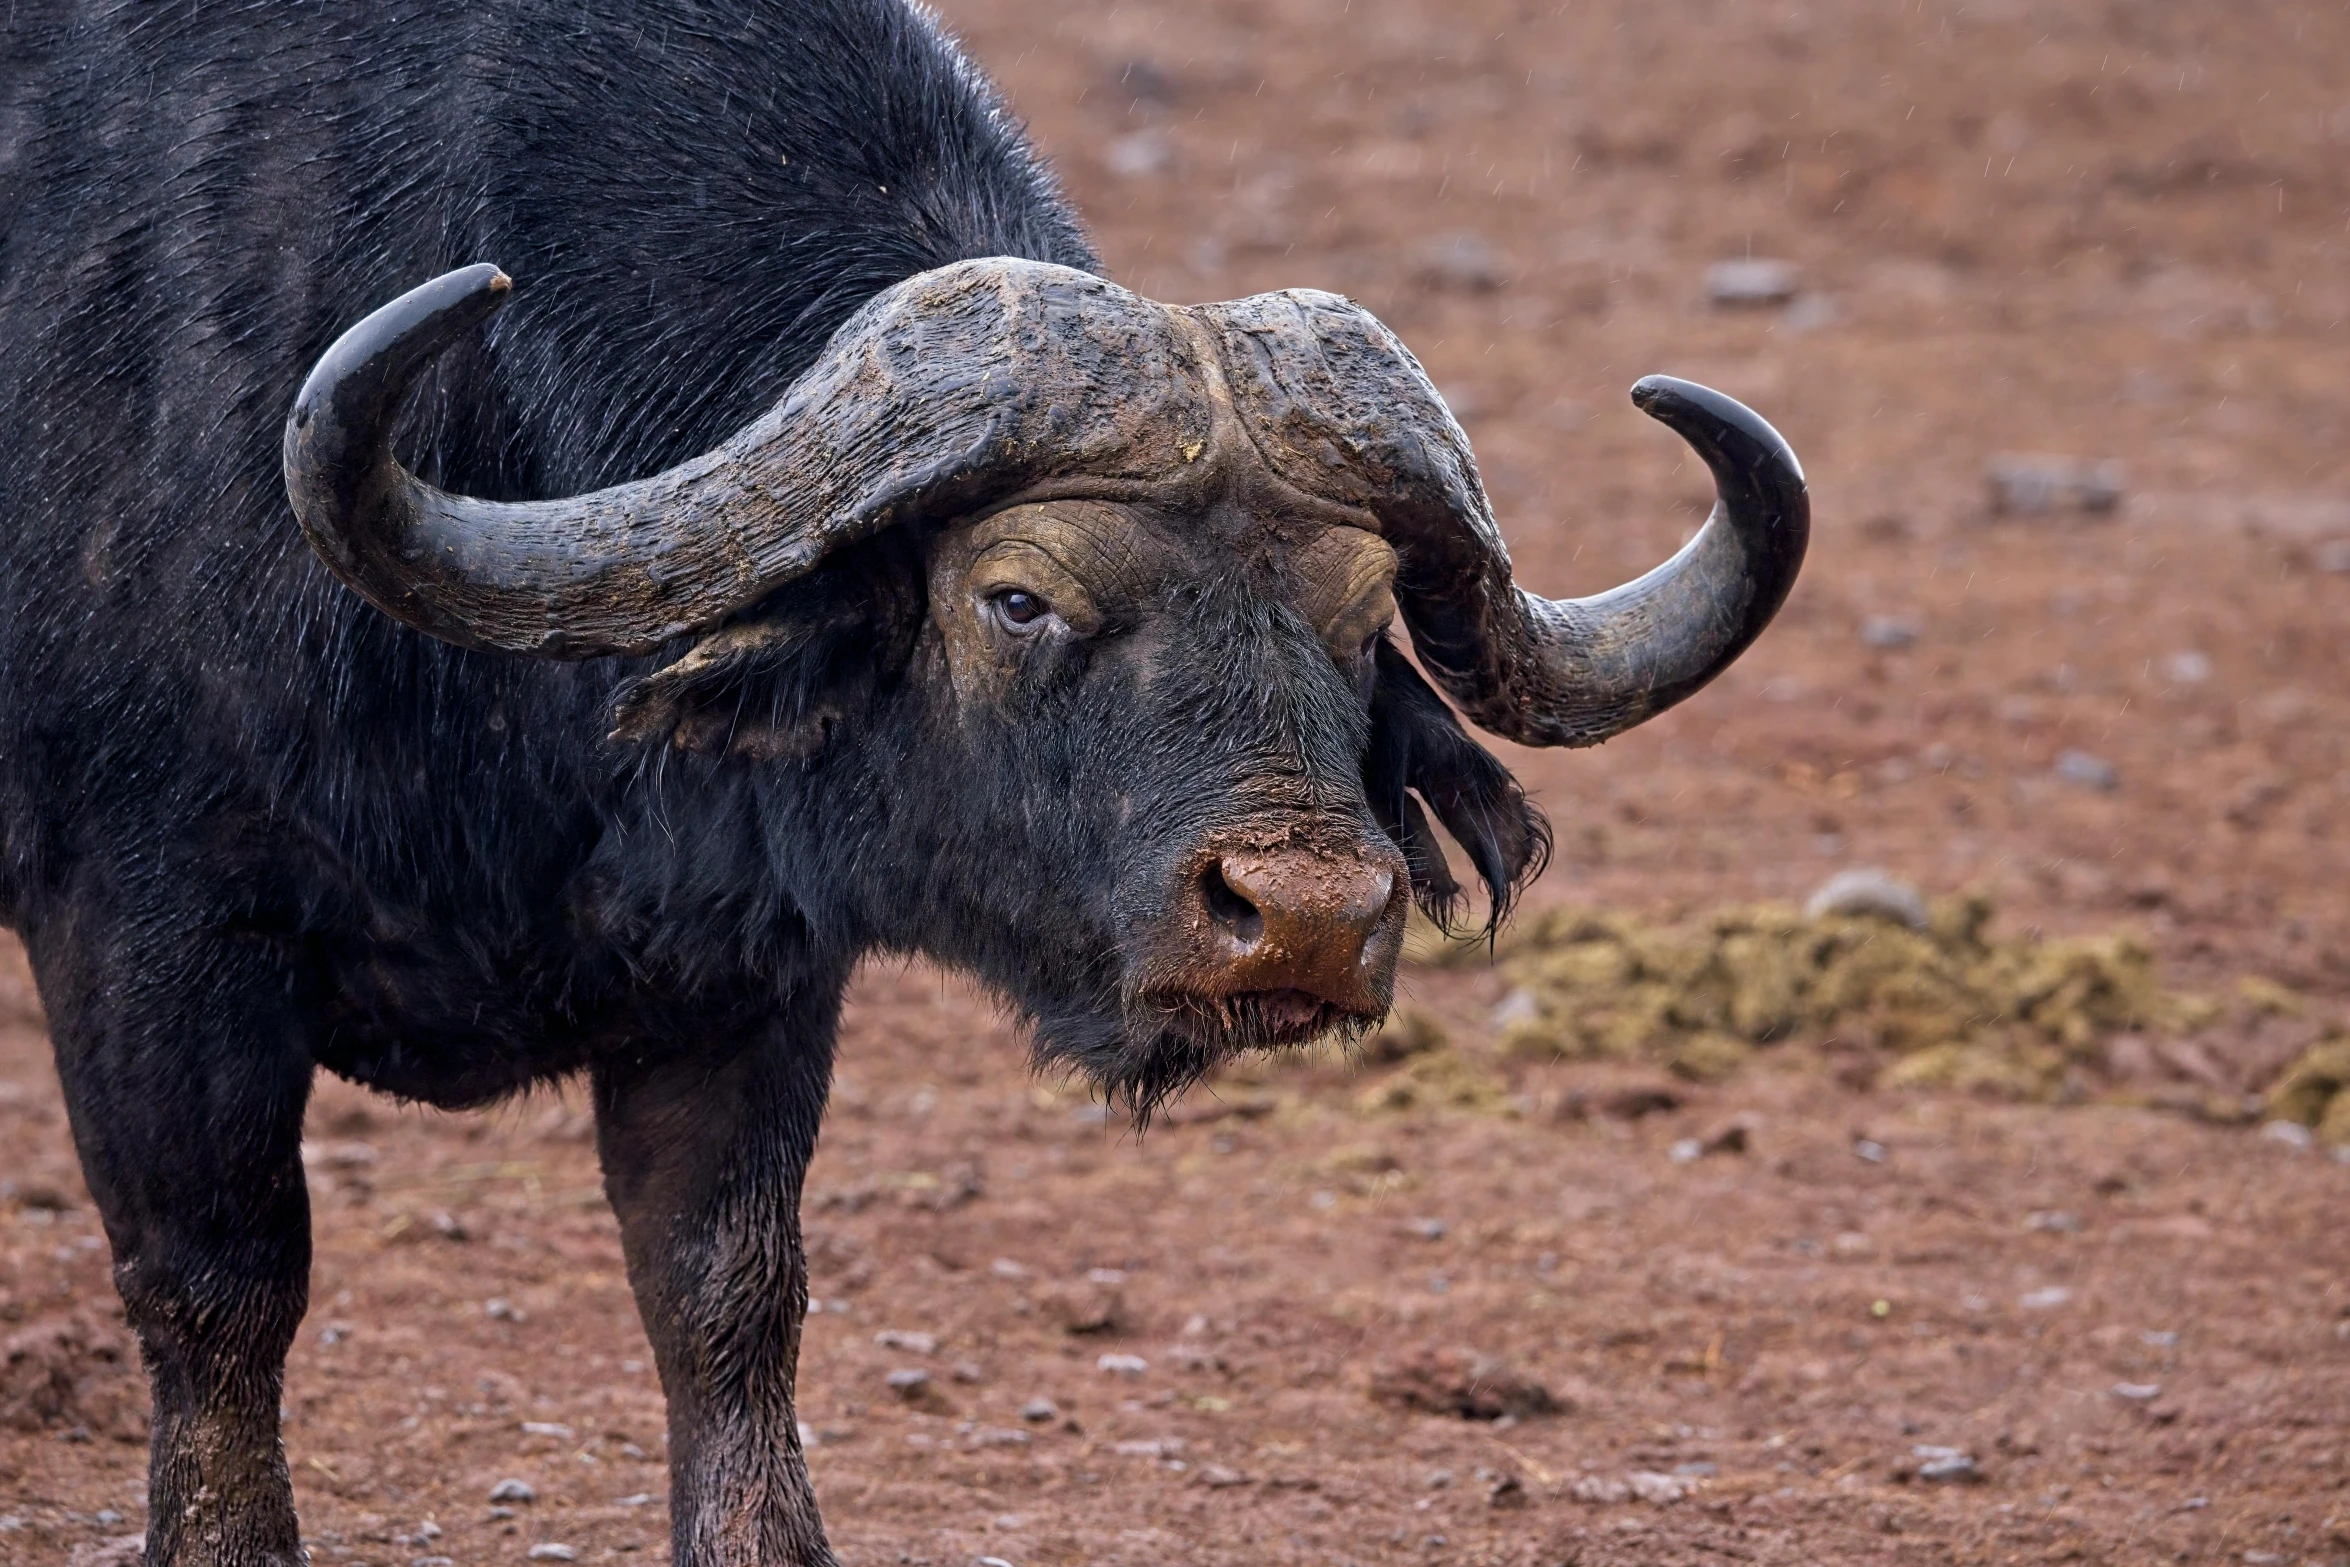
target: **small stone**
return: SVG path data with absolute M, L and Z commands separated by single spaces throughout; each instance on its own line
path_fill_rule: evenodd
M 1168 1347 L 1165 1353 L 1168 1360 L 1187 1371 L 1220 1371 L 1228 1368 L 1225 1359 L 1211 1348 L 1195 1343 L 1179 1342 Z
M 1693 1461 L 1676 1465 L 1672 1472 L 1676 1477 L 1698 1479 L 1713 1478 L 1719 1475 L 1719 1465 L 1710 1461 Z
M 924 1356 L 935 1355 L 938 1345 L 936 1337 L 930 1333 L 898 1330 L 883 1330 L 875 1334 L 873 1342 L 878 1346 Z
M 1207 1487 L 1219 1489 L 1238 1487 L 1250 1483 L 1249 1477 L 1242 1472 L 1225 1466 L 1210 1464 L 1201 1467 L 1198 1473 L 1198 1480 Z
M 2121 464 L 2047 455 L 2003 454 L 1989 458 L 1984 469 L 1991 513 L 2004 516 L 2042 516 L 2065 510 L 2094 515 L 2110 514 L 2118 508 L 2126 488 Z
M 2162 1391 L 2160 1385 L 2131 1383 L 2117 1383 L 2111 1390 L 2114 1396 L 2131 1402 L 2148 1403 L 2159 1397 Z
M 1186 1445 L 1181 1439 L 1135 1439 L 1115 1442 L 1111 1450 L 1119 1456 L 1155 1459 L 1165 1459 L 1180 1456 Z
M 1029 1270 L 1017 1261 L 1007 1258 L 997 1258 L 990 1265 L 990 1271 L 993 1276 L 1009 1280 L 1019 1280 L 1028 1276 Z
M 889 1372 L 885 1379 L 887 1386 L 901 1398 L 910 1401 L 918 1400 L 930 1389 L 931 1377 L 927 1371 L 917 1368 L 905 1368 Z
M 1671 1162 L 1678 1164 L 1692 1163 L 1702 1158 L 1705 1152 L 1704 1142 L 1697 1138 L 1692 1137 L 1676 1140 L 1668 1150 L 1668 1157 Z
M 524 1421 L 520 1429 L 527 1435 L 566 1440 L 573 1438 L 576 1434 L 574 1428 L 566 1424 L 552 1422 Z
M 1695 1489 L 1691 1483 L 1670 1474 L 1651 1471 L 1634 1471 L 1627 1476 L 1627 1483 L 1634 1498 L 1656 1506 L 1680 1501 Z
M 304 1142 L 300 1151 L 306 1166 L 348 1170 L 371 1166 L 378 1160 L 377 1150 L 370 1144 L 354 1141 L 327 1143 Z
M 494 1298 L 484 1303 L 484 1314 L 492 1319 L 520 1323 L 526 1320 L 525 1313 L 503 1298 Z
M 1118 1286 L 1090 1278 L 1049 1288 L 1039 1298 L 1038 1305 L 1045 1317 L 1069 1334 L 1078 1336 L 1113 1333 L 1124 1324 L 1126 1312 L 1122 1293 Z
M 1541 1016 L 1541 1005 L 1539 999 L 1530 987 L 1518 986 L 1507 992 L 1491 1012 L 1489 1019 L 1492 1028 L 1499 1031 L 1520 1023 L 1532 1022 Z
M 527 1559 L 534 1561 L 571 1562 L 578 1560 L 578 1552 L 570 1545 L 550 1542 L 536 1544 L 530 1547 L 527 1553 Z
M 2309 1128 L 2296 1122 L 2285 1120 L 2270 1120 L 2262 1126 L 2260 1134 L 2264 1139 L 2282 1144 L 2296 1152 L 2308 1152 L 2314 1145 L 2314 1135 Z
M 1514 1474 L 1505 1473 L 1492 1480 L 1487 1497 L 1488 1505 L 1494 1509 L 1513 1510 L 1528 1507 L 1532 1499 L 1520 1477 Z
M 8 1189 L 0 1195 L 28 1211 L 53 1215 L 66 1212 L 73 1204 L 62 1188 L 38 1181 L 18 1183 L 5 1183 Z
M 1794 299 L 1800 286 L 1796 267 L 1784 261 L 1765 259 L 1735 259 L 1718 262 L 1709 268 L 1706 277 L 1707 301 L 1718 308 L 1740 309 L 1763 308 L 1785 305 Z
M 1917 1462 L 1916 1479 L 1931 1484 L 1974 1483 L 1982 1478 L 1977 1460 L 1963 1450 L 1942 1446 L 1921 1445 L 1913 1448 L 1912 1453 Z
M 1440 1219 L 1428 1217 L 1408 1221 L 1405 1228 L 1408 1233 L 1424 1240 L 1434 1241 L 1443 1239 L 1448 1232 L 1448 1226 Z
M 507 1478 L 496 1483 L 488 1494 L 488 1501 L 494 1504 L 526 1504 L 534 1502 L 536 1498 L 535 1489 L 526 1481 L 516 1478 Z
M 2163 665 L 2165 675 L 2171 682 L 2179 684 L 2199 684 L 2209 679 L 2214 671 L 2211 659 L 2201 652 L 2185 650 L 2169 654 Z
M 1914 886 L 1876 867 L 1855 867 L 1833 875 L 1815 891 L 1805 904 L 1805 917 L 1816 920 L 1831 915 L 1865 916 L 1885 919 L 1913 929 L 1926 929 L 1930 916 L 1923 898 Z
M 987 1448 L 1013 1448 L 1030 1446 L 1032 1439 L 1029 1432 L 1015 1428 L 980 1428 L 971 1435 L 972 1446 Z
M 1887 1157 L 1887 1150 L 1883 1144 L 1873 1139 L 1862 1138 L 1856 1140 L 1853 1145 L 1853 1151 L 1856 1157 L 1866 1162 L 1878 1164 L 1884 1163 Z
M 1451 1469 L 1440 1468 L 1430 1472 L 1424 1481 L 1428 1489 L 1437 1490 L 1449 1488 L 1455 1481 L 1455 1474 Z
M 2077 1233 L 2083 1227 L 2078 1215 L 2068 1211 L 2056 1210 L 2035 1210 L 2027 1216 L 2026 1227 L 2033 1231 L 2051 1233 Z
M 649 1505 L 654 1500 L 650 1492 L 638 1492 L 615 1500 L 614 1505 L 626 1508 L 636 1508 Z
M 1149 1362 L 1136 1354 L 1102 1354 L 1097 1360 L 1097 1370 L 1114 1375 L 1137 1377 L 1144 1375 L 1149 1369 Z
M 1034 1423 L 1047 1424 L 1059 1418 L 1060 1412 L 1057 1405 L 1050 1398 L 1036 1397 L 1023 1404 L 1019 1412 L 1021 1419 Z
M 2051 1310 L 2067 1304 L 2072 1299 L 2072 1290 L 2062 1286 L 2050 1286 L 2027 1292 L 2019 1297 L 2018 1304 L 2024 1310 Z
M 1164 174 L 1173 169 L 1176 160 L 1174 149 L 1165 136 L 1155 131 L 1143 130 L 1113 139 L 1105 149 L 1104 160 L 1110 171 L 1122 178 L 1140 178 Z
M 1860 638 L 1866 646 L 1882 650 L 1895 650 L 1915 645 L 1919 636 L 1919 629 L 1915 621 L 1906 617 L 1886 616 L 1868 616 L 1862 623 Z
M 956 1362 L 950 1370 L 950 1376 L 957 1382 L 967 1384 L 977 1384 L 985 1381 L 986 1377 L 984 1369 L 976 1362 L 966 1360 Z
M 2058 757 L 2053 771 L 2064 781 L 2103 792 L 2110 792 L 2118 787 L 2119 777 L 2117 769 L 2109 762 L 2090 753 L 2069 748 Z
M 1630 1486 L 1621 1480 L 1593 1475 L 1578 1477 L 1569 1487 L 1569 1496 L 1575 1500 L 1596 1505 L 1613 1505 L 1628 1502 L 1633 1494 Z

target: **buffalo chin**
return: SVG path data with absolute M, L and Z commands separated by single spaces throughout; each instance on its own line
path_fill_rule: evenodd
M 1074 1068 L 1112 1105 L 1124 1107 L 1140 1128 L 1171 1101 L 1239 1056 L 1300 1049 L 1329 1038 L 1351 1045 L 1380 1021 L 1378 1016 L 1347 1011 L 1324 1001 L 1300 1006 L 1296 997 L 1250 992 L 1215 998 L 1157 995 L 1136 996 L 1117 1012 L 1039 1014 L 1035 1018 L 1035 1052 L 1038 1065 Z

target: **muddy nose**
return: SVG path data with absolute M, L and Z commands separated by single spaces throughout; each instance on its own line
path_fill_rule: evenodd
M 1308 1014 L 1325 1003 L 1355 1014 L 1384 1011 L 1402 928 L 1400 878 L 1392 867 L 1302 850 L 1220 853 L 1203 870 L 1201 888 L 1208 911 L 1222 938 L 1221 987 L 1228 993 L 1256 993 L 1279 1011 Z

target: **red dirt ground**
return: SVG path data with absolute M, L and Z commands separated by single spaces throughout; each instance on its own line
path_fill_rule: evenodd
M 1310 283 L 1362 297 L 1420 352 L 1475 438 L 1525 579 L 1547 592 L 1587 591 L 1645 568 L 1695 525 L 1703 483 L 1622 394 L 1650 369 L 1705 379 L 1765 410 L 1805 456 L 1819 512 L 1812 564 L 1779 626 L 1710 693 L 1594 754 L 1508 753 L 1558 823 L 1559 859 L 1532 897 L 1662 913 L 1805 892 L 1838 867 L 1883 864 L 1933 892 L 1991 887 L 2011 928 L 2144 930 L 2183 984 L 2266 975 L 2338 1016 L 2350 994 L 2350 568 L 2350 170 L 2350 11 L 2313 4 L 1973 3 L 1290 0 L 1073 8 L 960 0 L 945 9 L 1059 163 L 1123 281 L 1183 301 Z M 1202 1093 L 1141 1140 L 1025 1072 L 1018 1034 L 953 980 L 917 968 L 862 981 L 809 1209 L 817 1296 L 801 1383 L 819 1493 L 848 1562 L 1053 1564 L 2327 1562 L 2350 1559 L 2350 1165 L 2246 1131 L 2105 1105 L 2047 1108 L 1847 1089 L 1800 1053 L 1645 1118 L 1566 1113 L 1614 1081 L 1591 1067 L 1514 1065 L 1502 1112 L 1362 1109 L 1374 1071 L 1292 1063 Z M 548 1097 L 470 1118 L 407 1112 L 330 1081 L 313 1110 L 318 1269 L 288 1394 L 288 1446 L 320 1563 L 517 1562 L 545 1542 L 592 1561 L 663 1558 L 661 1415 L 578 1102 Z M 142 1520 L 141 1394 L 29 991 L 15 957 L 0 987 L 0 1563 L 102 1562 Z M 1988 516 L 1981 465 L 2003 450 L 2123 461 L 2129 493 L 2113 518 Z M 1373 1389 L 1537 1381 L 1562 1407 L 1496 1424 L 1394 1406 Z M 1747 254 L 1793 262 L 1804 293 L 1790 309 L 1709 309 L 1705 268 Z M 1476 1051 L 1499 988 L 1490 974 L 1414 973 L 1408 986 Z M 1749 1149 L 1677 1163 L 1668 1151 L 1743 1117 Z M 1972 1479 L 1924 1479 L 1918 1447 L 1963 1449 Z M 2067 780 L 2067 750 L 2111 765 L 2110 790 Z M 884 1378 L 930 1370 L 930 1407 L 905 1403 Z M 538 1495 L 496 1518 L 487 1493 L 512 1476 Z M 1864 642 L 1871 617 L 1908 622 L 1906 647 Z

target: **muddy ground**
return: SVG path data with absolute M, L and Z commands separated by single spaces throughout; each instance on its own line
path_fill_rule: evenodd
M 1360 296 L 1413 343 L 1474 436 L 1524 577 L 1548 592 L 1590 591 L 1646 567 L 1695 526 L 1704 485 L 1622 392 L 1651 369 L 1705 379 L 1764 409 L 1805 456 L 1819 509 L 1812 565 L 1778 628 L 1709 694 L 1594 754 L 1509 753 L 1558 824 L 1558 859 L 1531 899 L 1673 916 L 1727 901 L 1800 897 L 1838 868 L 1885 865 L 1934 894 L 1988 888 L 2010 930 L 2143 932 L 2177 983 L 2220 993 L 2248 974 L 2289 985 L 2321 1022 L 2350 999 L 2350 268 L 2350 12 L 2319 5 L 1275 1 L 1074 7 L 958 0 L 945 7 L 1062 168 L 1118 277 L 1179 301 L 1311 283 Z M 1141 1139 L 1024 1068 L 1018 1033 L 952 979 L 916 968 L 862 981 L 809 1208 L 817 1297 L 801 1382 L 818 1489 L 850 1563 L 1016 1563 L 2329 1562 L 2350 1557 L 2350 1164 L 2245 1127 L 2090 1098 L 2062 1108 L 1876 1089 L 1801 1043 L 1668 1107 L 1623 1069 L 1489 1060 L 1495 975 L 1420 971 L 1408 987 L 1508 1093 L 1466 1109 L 1377 1092 L 1410 1068 L 1291 1064 L 1218 1085 Z M 505 1563 L 552 1543 L 586 1561 L 663 1559 L 661 1415 L 578 1102 L 548 1097 L 466 1118 L 405 1111 L 329 1082 L 313 1114 L 318 1270 L 288 1395 L 288 1444 L 317 1561 Z M 142 1519 L 141 1395 L 28 989 L 12 967 L 0 1014 L 0 1563 L 115 1562 Z M 2125 465 L 2117 512 L 1992 516 L 1984 462 L 2021 450 Z M 1707 303 L 1707 267 L 1747 255 L 1794 266 L 1792 301 L 1736 310 Z M 2205 1041 L 2228 1091 L 2259 1088 L 2273 1040 Z

